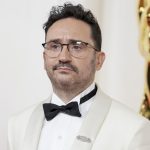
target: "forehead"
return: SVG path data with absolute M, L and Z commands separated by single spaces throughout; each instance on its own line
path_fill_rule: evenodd
M 46 37 L 46 41 L 49 41 L 55 39 L 59 39 L 63 41 L 68 41 L 70 39 L 81 40 L 87 42 L 92 42 L 91 33 L 91 29 L 90 25 L 85 22 L 83 22 L 83 21 L 72 18 L 64 18 L 66 19 L 62 19 L 55 22 L 48 30 Z

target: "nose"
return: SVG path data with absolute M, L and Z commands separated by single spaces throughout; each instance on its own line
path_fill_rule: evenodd
M 71 56 L 69 51 L 67 45 L 63 45 L 62 50 L 59 55 L 58 58 L 59 56 L 59 61 L 64 62 L 70 62 L 71 60 Z

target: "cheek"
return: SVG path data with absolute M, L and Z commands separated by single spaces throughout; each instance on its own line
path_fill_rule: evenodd
M 53 70 L 54 62 L 48 59 L 44 59 L 44 67 L 47 72 L 48 70 L 48 72 Z
M 46 71 L 51 69 L 52 67 L 53 62 L 52 59 L 49 59 L 45 51 L 43 53 L 44 64 L 44 68 Z
M 95 58 L 92 58 L 90 61 L 89 59 L 83 63 L 78 64 L 79 68 L 78 66 L 79 71 L 82 76 L 87 76 L 87 75 L 95 73 L 96 69 L 96 65 Z

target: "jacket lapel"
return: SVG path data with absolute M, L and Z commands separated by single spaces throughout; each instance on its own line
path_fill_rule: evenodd
M 95 99 L 84 121 L 82 126 L 81 127 L 77 137 L 76 138 L 72 146 L 72 149 L 70 150 L 91 150 L 92 148 L 92 146 L 96 138 L 97 134 L 101 128 L 102 125 L 108 113 L 111 103 L 111 99 L 100 91 L 99 89 L 95 97 Z
M 87 116 L 84 121 L 82 126 L 72 146 L 72 149 L 70 150 L 91 150 L 93 144 L 96 138 L 96 136 L 101 127 L 108 112 L 111 104 L 111 101 L 109 97 L 108 97 L 99 90 L 98 91 L 95 97 L 95 100 L 91 107 Z M 43 103 L 50 102 L 51 98 L 51 97 L 46 100 L 38 105 L 33 112 L 29 120 L 29 122 L 26 131 L 24 141 L 22 146 L 22 150 L 37 150 L 39 142 L 41 132 L 44 120 L 45 119 L 43 109 Z
M 22 150 L 37 150 L 40 137 L 41 132 L 45 117 L 44 115 L 43 108 L 43 103 L 48 102 L 49 102 L 51 98 L 48 98 L 48 99 L 41 103 L 36 107 L 32 113 L 30 118 L 29 121 L 26 131 L 23 143 Z

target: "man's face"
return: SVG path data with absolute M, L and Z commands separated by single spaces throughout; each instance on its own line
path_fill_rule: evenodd
M 44 50 L 43 57 L 44 55 L 44 62 L 45 68 L 50 79 L 52 83 L 54 89 L 70 89 L 70 90 L 74 88 L 85 88 L 87 87 L 93 82 L 95 74 L 95 71 L 100 69 L 102 64 L 104 60 L 104 53 L 100 52 L 95 52 L 95 50 L 91 48 L 87 47 L 88 50 L 86 52 L 86 57 L 82 58 L 77 58 L 72 56 L 69 52 L 67 48 L 67 46 L 64 46 L 60 54 L 55 58 L 50 58 L 47 53 L 48 53 L 48 50 Z M 46 42 L 53 41 L 57 41 L 60 43 L 64 44 L 68 44 L 70 40 L 77 40 L 86 42 L 94 46 L 94 43 L 91 36 L 91 30 L 90 26 L 86 23 L 82 21 L 72 18 L 66 18 L 55 22 L 48 30 L 46 37 Z

